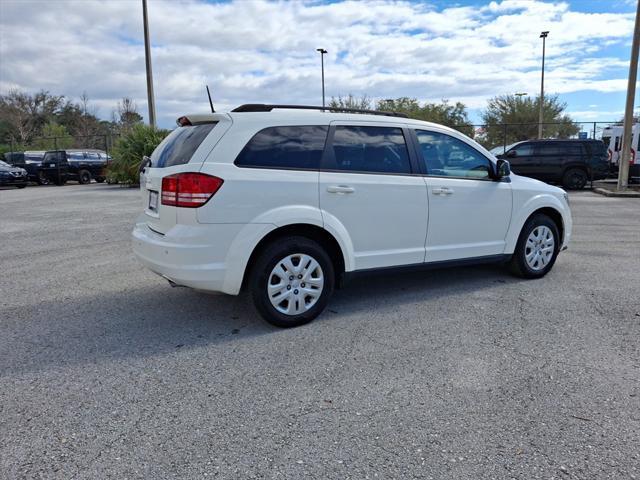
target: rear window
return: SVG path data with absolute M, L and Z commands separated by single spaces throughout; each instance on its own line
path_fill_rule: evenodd
M 198 125 L 178 127 L 166 137 L 154 151 L 151 157 L 151 165 L 155 168 L 161 168 L 184 164 L 188 163 L 199 146 L 215 126 L 217 122 Z
M 318 169 L 322 155 L 328 131 L 328 126 L 280 126 L 263 129 L 253 136 L 238 156 L 235 162 L 236 166 L 247 167 L 279 168 L 294 169 Z

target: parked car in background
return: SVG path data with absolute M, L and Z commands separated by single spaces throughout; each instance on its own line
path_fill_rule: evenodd
M 104 182 L 106 178 L 106 169 L 111 157 L 103 151 L 92 149 L 69 149 L 65 150 L 57 150 L 47 151 L 44 156 L 40 169 L 41 175 L 58 184 L 63 184 L 69 180 L 75 180 L 82 184 L 89 184 L 93 178 L 99 183 Z
M 46 151 L 25 151 L 23 152 L 6 152 L 4 155 L 5 161 L 11 165 L 25 169 L 27 173 L 29 181 L 36 182 L 40 184 L 48 184 L 50 180 L 40 173 L 41 165 L 45 152 Z
M 582 189 L 591 180 L 605 179 L 609 173 L 609 166 L 607 150 L 603 141 L 586 139 L 572 140 L 566 140 L 544 139 L 523 141 L 510 146 L 504 154 L 497 155 L 497 158 L 509 160 L 513 172 L 519 175 L 530 177 L 550 183 L 558 183 L 569 189 Z
M 14 186 L 18 188 L 23 188 L 27 186 L 28 180 L 27 172 L 25 169 L 11 165 L 3 161 L 0 161 L 0 186 Z
M 236 295 L 244 288 L 250 291 L 258 312 L 272 324 L 289 328 L 309 322 L 323 311 L 335 287 L 349 276 L 397 267 L 409 269 L 487 262 L 506 262 L 514 274 L 526 278 L 540 278 L 550 271 L 559 252 L 569 246 L 572 222 L 566 191 L 532 179 L 510 174 L 509 161 L 497 159 L 476 142 L 457 131 L 441 125 L 405 118 L 391 112 L 333 112 L 321 107 L 299 107 L 268 105 L 244 105 L 228 113 L 190 115 L 179 118 L 179 125 L 142 164 L 140 181 L 144 207 L 132 232 L 133 250 L 143 264 L 173 284 Z

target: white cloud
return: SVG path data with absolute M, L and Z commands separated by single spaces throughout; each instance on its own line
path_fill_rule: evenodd
M 366 93 L 375 98 L 411 96 L 424 100 L 463 100 L 476 109 L 490 96 L 518 91 L 536 92 L 539 87 L 540 30 L 551 30 L 547 44 L 547 91 L 564 94 L 584 90 L 615 92 L 626 89 L 625 59 L 610 53 L 630 43 L 634 15 L 572 12 L 568 4 L 518 0 L 487 3 L 478 8 L 455 7 L 438 10 L 428 3 L 381 0 L 367 2 L 350 0 L 342 3 L 241 1 L 231 3 L 149 0 L 156 99 L 160 119 L 167 126 L 182 112 L 207 109 L 204 84 L 210 83 L 217 106 L 227 108 L 247 102 L 319 103 L 320 89 L 318 46 L 330 50 L 326 58 L 327 95 Z M 0 5 L 0 92 L 16 87 L 32 91 L 42 88 L 73 97 L 87 90 L 106 118 L 121 96 L 133 97 L 143 111 L 146 107 L 145 75 L 140 1 L 56 1 L 44 2 L 1 0 Z M 602 48 L 607 48 L 607 58 L 597 57 Z

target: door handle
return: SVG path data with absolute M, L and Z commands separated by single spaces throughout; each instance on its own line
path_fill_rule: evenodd
M 331 193 L 346 194 L 354 193 L 355 189 L 352 187 L 344 185 L 340 185 L 336 186 L 328 186 L 327 188 L 327 192 Z
M 452 195 L 454 191 L 451 189 L 447 187 L 436 187 L 432 188 L 432 194 L 437 195 Z

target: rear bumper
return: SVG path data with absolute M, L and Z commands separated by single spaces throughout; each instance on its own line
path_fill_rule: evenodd
M 139 260 L 149 269 L 178 285 L 204 290 L 235 294 L 239 293 L 249 255 L 234 254 L 237 245 L 243 244 L 245 239 L 252 236 L 249 231 L 261 231 L 265 226 L 246 224 L 218 224 L 176 225 L 163 235 L 148 228 L 144 213 L 137 221 L 132 234 L 133 251 Z

